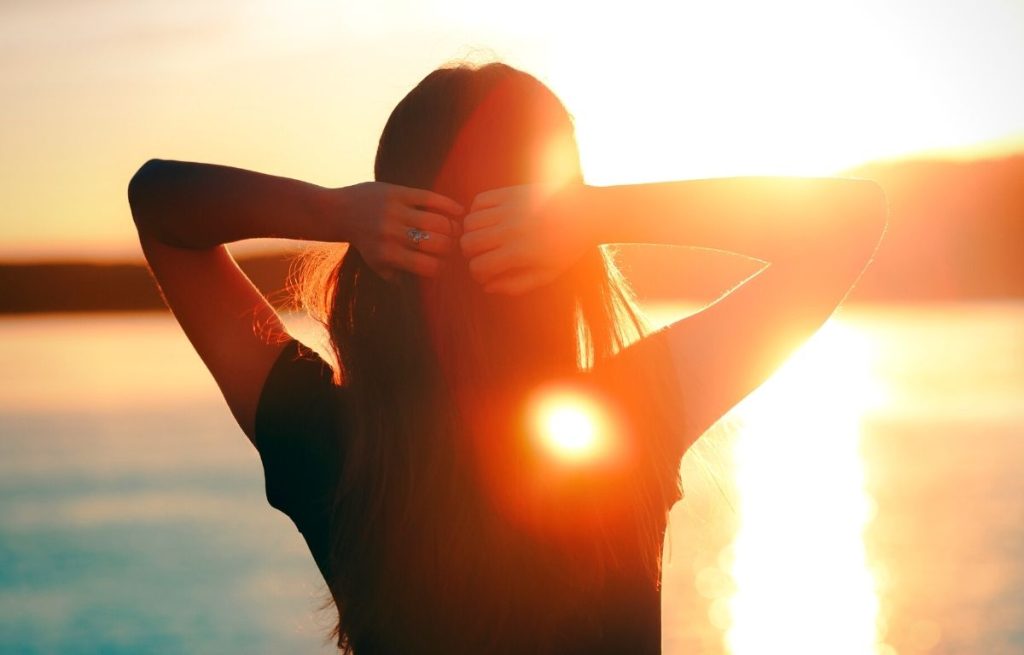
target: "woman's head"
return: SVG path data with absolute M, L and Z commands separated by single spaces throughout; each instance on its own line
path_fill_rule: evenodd
M 556 282 L 519 297 L 484 293 L 470 275 L 467 261 L 456 248 L 439 277 L 427 278 L 401 272 L 393 284 L 375 275 L 355 249 L 349 249 L 338 265 L 339 247 L 325 257 L 315 255 L 308 259 L 304 303 L 330 329 L 339 364 L 350 380 L 357 372 L 372 369 L 379 383 L 424 384 L 428 381 L 410 379 L 410 362 L 429 350 L 446 381 L 471 393 L 491 391 L 491 385 L 587 366 L 611 354 L 642 332 L 628 289 L 607 252 L 596 247 Z M 476 67 L 463 65 L 440 68 L 427 75 L 396 105 L 381 134 L 374 167 L 376 181 L 433 190 L 469 208 L 475 195 L 490 189 L 536 182 L 583 182 L 572 118 L 556 95 L 534 76 L 499 62 Z
M 493 63 L 477 68 L 462 66 L 441 68 L 429 74 L 397 104 L 382 132 L 375 162 L 375 177 L 379 181 L 434 190 L 469 208 L 477 194 L 490 189 L 539 182 L 583 182 L 571 116 L 553 92 L 533 76 L 502 63 Z M 468 261 L 456 250 L 440 278 L 428 279 L 405 275 L 407 292 L 418 296 L 432 343 L 448 382 L 481 390 L 492 384 L 482 366 L 490 365 L 493 376 L 506 382 L 515 376 L 513 363 L 525 364 L 531 370 L 521 372 L 528 378 L 543 364 L 565 368 L 575 366 L 576 300 L 580 285 L 567 278 L 520 299 L 485 294 L 469 274 Z M 592 282 L 607 278 L 603 254 L 595 248 L 578 267 Z M 500 341 L 518 354 L 503 363 L 497 350 Z M 464 398 L 464 404 L 477 404 L 477 399 Z M 521 357 L 525 350 L 535 356 Z
M 502 63 L 491 63 L 476 69 L 462 66 L 438 69 L 426 76 L 394 109 L 382 133 L 375 163 L 375 178 L 379 181 L 435 190 L 469 207 L 475 195 L 485 190 L 534 182 L 551 181 L 556 177 L 583 182 L 571 116 L 551 90 L 533 76 Z
M 541 383 L 605 360 L 645 332 L 627 286 L 606 251 L 595 247 L 556 281 L 518 297 L 485 293 L 469 274 L 467 262 L 457 252 L 439 276 L 425 279 L 406 272 L 387 282 L 375 273 L 354 248 L 316 253 L 304 260 L 300 290 L 304 304 L 327 329 L 353 409 L 344 419 L 342 471 L 335 498 L 329 585 L 339 612 L 338 643 L 354 645 L 393 626 L 411 639 L 427 639 L 456 653 L 461 645 L 531 633 L 541 640 L 575 598 L 599 584 L 607 548 L 584 535 L 576 545 L 551 544 L 526 533 L 498 497 L 517 480 L 523 398 Z M 571 117 L 556 96 L 535 77 L 498 62 L 479 67 L 461 65 L 434 70 L 399 102 L 385 125 L 376 155 L 375 176 L 378 181 L 433 190 L 469 207 L 477 194 L 490 189 L 536 182 L 583 182 Z M 457 629 L 445 622 L 460 615 L 480 620 Z M 643 533 L 644 543 L 660 550 L 660 535 Z M 547 517 L 551 522 L 565 520 L 556 512 Z

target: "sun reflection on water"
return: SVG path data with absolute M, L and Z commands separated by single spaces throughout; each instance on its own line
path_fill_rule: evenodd
M 873 513 L 872 501 L 865 492 L 863 462 L 859 452 L 861 414 L 880 400 L 880 388 L 871 375 L 870 345 L 865 336 L 846 324 L 830 321 L 767 382 L 735 410 L 742 427 L 734 447 L 740 521 L 732 548 L 722 557 L 724 568 L 730 569 L 735 591 L 729 601 L 711 609 L 727 616 L 726 646 L 732 655 L 826 653 L 872 654 L 884 651 L 877 630 L 879 605 L 875 581 L 866 558 L 862 534 Z

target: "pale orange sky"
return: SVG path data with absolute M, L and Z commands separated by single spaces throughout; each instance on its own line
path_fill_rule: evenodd
M 469 1 L 286 2 L 45 0 L 3 3 L 0 19 L 0 259 L 140 257 L 124 191 L 133 171 L 149 157 L 218 162 L 338 186 L 371 179 L 376 139 L 396 101 L 433 68 L 456 57 L 498 58 L 532 72 L 551 86 L 575 116 L 588 183 L 599 184 L 739 174 L 829 174 L 870 159 L 899 157 L 926 150 L 970 156 L 1024 148 L 1024 2 L 987 0 L 944 2 L 881 0 L 836 3 L 819 0 L 696 2 L 562 3 L 540 0 L 498 5 Z

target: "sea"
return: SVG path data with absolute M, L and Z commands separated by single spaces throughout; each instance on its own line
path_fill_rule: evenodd
M 1024 302 L 1001 301 L 844 307 L 773 376 L 698 441 L 681 461 L 684 498 L 672 510 L 662 567 L 664 654 L 999 655 L 1024 653 Z M 164 313 L 110 313 L 90 315 L 29 315 L 0 318 L 0 653 L 331 653 L 331 612 L 316 612 L 327 591 L 311 557 L 290 519 L 267 504 L 260 458 L 232 418 L 217 386 L 171 315 Z M 320 349 L 324 339 L 303 316 L 286 316 L 291 331 Z M 683 306 L 650 305 L 651 316 L 661 325 L 686 316 Z

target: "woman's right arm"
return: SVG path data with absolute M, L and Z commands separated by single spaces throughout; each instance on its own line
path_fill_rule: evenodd
M 219 386 L 230 409 L 245 434 L 255 443 L 255 416 L 264 382 L 287 342 L 288 332 L 273 306 L 240 268 L 225 244 L 244 239 L 270 237 L 347 242 L 358 248 L 365 261 L 379 274 L 388 278 L 400 270 L 432 275 L 440 262 L 438 256 L 452 249 L 450 220 L 436 211 L 462 212 L 455 202 L 431 192 L 377 182 L 362 183 L 341 188 L 327 188 L 297 180 L 222 165 L 151 159 L 136 172 L 128 186 L 128 198 L 144 255 L 163 298 Z M 405 237 L 406 228 L 438 230 L 419 253 Z
M 570 186 L 543 200 L 536 192 L 501 190 L 480 195 L 465 220 L 463 242 L 469 239 L 470 249 L 492 246 L 477 253 L 479 279 L 494 290 L 521 291 L 524 283 L 550 275 L 552 262 L 566 267 L 588 247 L 603 243 L 660 243 L 716 249 L 750 256 L 766 262 L 762 269 L 699 313 L 674 323 L 658 333 L 669 344 L 696 437 L 766 380 L 801 343 L 817 330 L 841 302 L 871 259 L 886 225 L 886 201 L 880 187 L 871 181 L 837 178 L 728 178 L 603 187 Z M 524 261 L 532 257 L 548 266 L 544 275 L 532 273 Z M 516 267 L 518 277 L 500 276 L 504 264 Z

